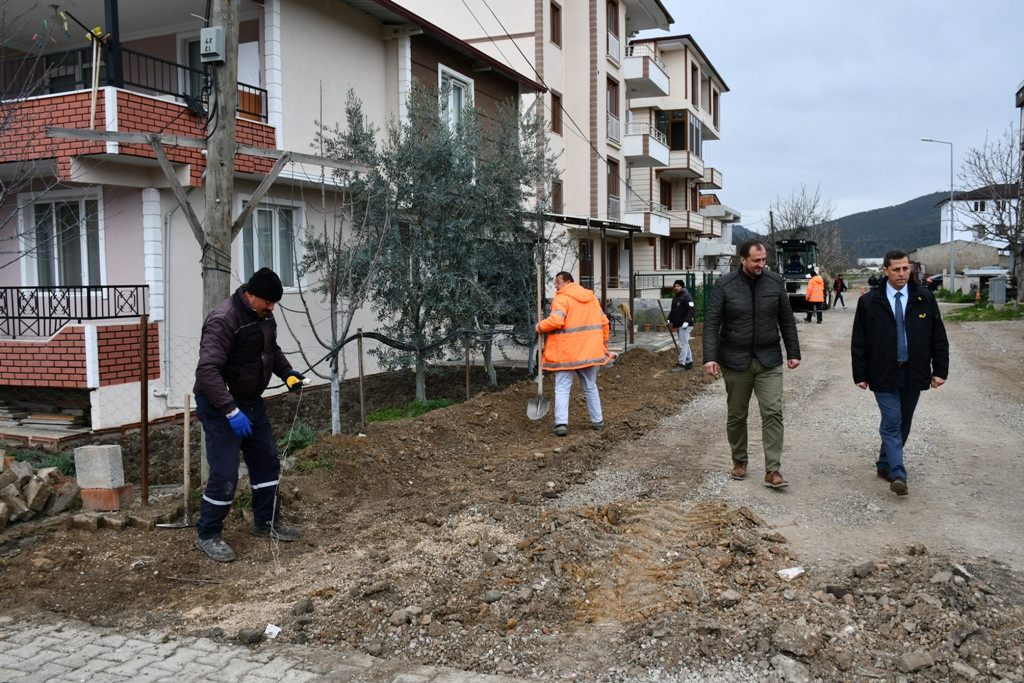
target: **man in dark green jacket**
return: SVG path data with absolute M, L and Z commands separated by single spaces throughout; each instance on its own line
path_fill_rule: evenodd
M 740 245 L 741 268 L 723 276 L 716 281 L 709 299 L 703 330 L 703 356 L 705 373 L 717 377 L 721 371 L 727 392 L 727 433 L 732 455 L 732 478 L 739 480 L 745 479 L 748 461 L 747 419 L 751 394 L 756 395 L 762 420 L 762 439 L 765 455 L 765 486 L 780 488 L 788 485 L 780 473 L 784 434 L 782 405 L 783 383 L 782 369 L 783 359 L 780 341 L 785 344 L 789 369 L 795 369 L 801 361 L 797 329 L 783 279 L 780 275 L 765 269 L 767 253 L 762 241 L 750 239 Z
M 876 468 L 878 476 L 889 481 L 891 490 L 898 495 L 907 495 L 907 474 L 903 461 L 903 451 L 921 391 L 942 386 L 949 374 L 949 344 L 936 300 L 930 291 L 910 281 L 910 265 L 908 255 L 900 250 L 891 250 L 884 257 L 883 270 L 887 278 L 858 300 L 851 340 L 853 382 L 862 389 L 872 388 L 881 414 L 880 432 L 881 442 Z

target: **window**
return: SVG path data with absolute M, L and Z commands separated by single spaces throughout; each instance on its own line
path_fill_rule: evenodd
M 976 240 L 981 240 L 985 239 L 986 235 L 986 230 L 984 224 L 975 224 L 973 228 L 974 235 Z
M 660 203 L 666 210 L 671 211 L 672 209 L 672 185 L 670 181 L 663 179 L 659 181 L 660 189 Z
M 550 41 L 555 45 L 561 47 L 562 43 L 561 8 L 553 1 L 550 5 Z
M 667 238 L 660 238 L 659 241 L 661 248 L 661 266 L 665 269 L 671 269 L 672 267 L 671 259 L 672 255 L 672 251 L 671 244 Z
M 443 66 L 439 66 L 439 87 L 442 111 L 448 119 L 450 128 L 454 130 L 461 122 L 466 108 L 472 106 L 474 84 L 473 80 L 465 77 Z
M 688 150 L 702 158 L 702 124 L 696 116 L 689 115 L 687 110 L 655 111 L 655 126 L 657 130 L 664 134 L 670 150 L 675 151 Z
M 700 89 L 701 79 L 699 66 L 695 64 L 691 64 L 691 72 L 690 76 L 691 80 L 691 102 L 696 109 L 700 109 Z
M 995 203 L 995 210 L 1000 213 L 1005 212 L 1009 210 L 1009 206 L 1007 200 L 995 200 L 994 205 Z
M 620 109 L 619 100 L 619 84 L 614 80 L 609 78 L 607 82 L 606 96 L 606 100 L 608 123 L 607 133 L 610 140 L 617 142 L 621 140 L 620 129 L 621 127 L 619 113 Z
M 608 208 L 607 217 L 614 220 L 620 219 L 620 188 L 619 165 L 617 160 L 608 159 L 607 164 L 607 182 Z
M 562 213 L 564 208 L 563 187 L 562 181 L 555 181 L 552 186 L 550 203 L 551 205 L 551 211 L 555 213 Z
M 26 257 L 24 274 L 26 282 L 32 286 L 54 286 L 73 287 L 104 284 L 103 234 L 100 195 L 97 191 L 84 196 L 77 196 L 54 193 L 48 194 L 45 200 L 29 203 L 25 206 L 23 217 L 24 225 L 22 244 Z
M 986 209 L 986 202 L 983 200 L 979 201 L 975 201 L 973 204 L 973 212 L 984 212 Z
M 607 55 L 617 62 L 620 60 L 619 19 L 619 7 L 617 2 L 612 1 L 607 4 Z
M 297 287 L 296 266 L 299 256 L 296 246 L 296 221 L 299 217 L 300 211 L 295 207 L 275 205 L 261 205 L 255 211 L 242 230 L 242 260 L 241 275 L 245 282 L 257 270 L 263 267 L 272 268 L 280 277 L 284 287 Z
M 562 99 L 560 95 L 551 91 L 551 129 L 553 134 L 562 135 L 562 120 L 563 114 Z
M 720 94 L 718 90 L 713 90 L 711 102 L 712 110 L 712 118 L 714 127 L 717 129 L 721 127 L 720 122 L 720 113 L 719 109 L 720 105 Z

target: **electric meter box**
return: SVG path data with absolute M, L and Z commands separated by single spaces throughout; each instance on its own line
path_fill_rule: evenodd
M 223 62 L 225 59 L 225 40 L 223 27 L 209 27 L 201 29 L 200 40 L 200 59 L 202 63 L 208 63 Z

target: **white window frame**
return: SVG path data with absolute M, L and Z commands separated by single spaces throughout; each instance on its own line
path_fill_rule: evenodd
M 74 287 L 102 285 L 107 282 L 105 256 L 105 226 L 102 188 L 95 187 L 76 190 L 57 190 L 38 194 L 22 193 L 18 195 L 19 213 L 19 239 L 21 251 L 24 256 L 21 260 L 21 277 L 26 286 L 45 286 Z M 78 203 L 80 269 L 83 279 L 78 282 L 61 282 L 61 267 L 59 249 L 54 248 L 52 256 L 55 282 L 42 285 L 39 280 L 39 260 L 37 256 L 35 233 L 35 210 L 38 205 L 74 202 Z M 90 271 L 89 241 L 87 231 L 81 228 L 86 201 L 96 201 L 96 266 L 97 274 Z
M 242 282 L 246 282 L 253 272 L 262 267 L 269 267 L 281 277 L 285 292 L 296 291 L 299 286 L 305 286 L 306 282 L 304 277 L 299 276 L 295 264 L 289 263 L 287 269 L 282 267 L 282 255 L 279 247 L 281 238 L 279 216 L 278 210 L 285 209 L 292 211 L 292 249 L 296 262 L 301 262 L 304 255 L 302 244 L 302 233 L 305 229 L 305 205 L 299 202 L 294 202 L 271 198 L 265 198 L 258 205 L 247 223 L 238 233 L 236 250 L 239 276 Z M 261 250 L 259 231 L 253 231 L 254 222 L 261 216 L 268 216 L 271 220 L 270 228 L 271 234 L 270 255 L 269 262 L 258 257 Z M 239 213 L 251 197 L 240 197 Z M 247 257 L 250 243 L 253 256 L 252 261 Z
M 439 103 L 442 112 L 446 117 L 449 123 L 449 127 L 453 130 L 460 124 L 462 111 L 467 107 L 473 106 L 475 88 L 475 84 L 473 79 L 443 65 L 438 64 L 438 83 Z M 455 106 L 454 95 L 456 91 L 455 84 L 461 85 L 460 90 L 466 94 L 461 106 Z M 454 86 L 446 91 L 449 82 Z

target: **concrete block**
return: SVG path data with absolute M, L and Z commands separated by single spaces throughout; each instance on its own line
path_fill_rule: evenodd
M 134 500 L 134 487 L 129 484 L 115 489 L 90 489 L 82 488 L 80 492 L 83 503 L 82 509 L 86 511 L 100 510 L 105 511 L 112 511 L 119 510 L 124 506 L 131 504 Z
M 77 483 L 83 490 L 90 489 L 118 489 L 125 485 L 121 448 L 117 445 L 95 445 L 74 448 Z
M 0 490 L 0 500 L 7 504 L 9 511 L 9 520 L 21 519 L 25 513 L 30 510 L 16 485 L 12 483 Z
M 74 479 L 65 479 L 56 483 L 53 488 L 53 494 L 47 502 L 42 511 L 44 515 L 50 516 L 54 516 L 63 512 L 71 507 L 80 494 L 80 489 Z
M 128 523 L 130 527 L 148 531 L 152 531 L 156 528 L 156 524 L 155 520 L 130 515 L 128 518 Z
M 9 508 L 5 502 L 0 501 L 0 531 L 6 528 L 9 521 L 10 516 L 10 512 Z
M 0 489 L 2 489 L 9 485 L 18 481 L 18 475 L 8 469 L 4 469 L 0 474 Z

